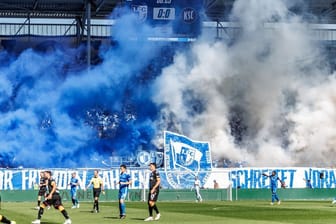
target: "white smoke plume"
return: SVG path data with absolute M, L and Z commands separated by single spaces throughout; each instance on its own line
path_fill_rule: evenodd
M 263 166 L 323 165 L 332 166 L 335 154 L 336 90 L 336 80 L 323 60 L 324 56 L 321 52 L 321 47 L 312 37 L 306 24 L 301 18 L 288 11 L 288 1 L 244 0 L 237 0 L 234 4 L 231 17 L 233 22 L 238 23 L 242 30 L 233 42 L 223 41 L 214 42 L 205 37 L 193 45 L 192 50 L 187 53 L 183 52 L 176 55 L 172 65 L 164 69 L 154 88 L 156 94 L 153 98 L 155 102 L 175 115 L 176 123 L 180 124 L 179 132 L 195 139 L 211 142 L 213 159 L 229 159 L 233 161 L 245 161 L 248 165 Z

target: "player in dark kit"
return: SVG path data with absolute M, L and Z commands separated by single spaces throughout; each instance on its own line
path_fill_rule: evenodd
M 160 175 L 158 171 L 156 169 L 156 164 L 151 162 L 149 166 L 151 171 L 149 182 L 148 204 L 149 216 L 144 221 L 160 220 L 160 214 L 158 209 L 156 205 L 156 202 L 158 198 L 159 194 L 160 182 Z M 157 217 L 153 218 L 153 211 L 154 209 L 156 213 L 156 216 Z
M 38 197 L 36 210 L 39 210 L 42 197 L 44 197 L 45 198 L 47 190 L 47 178 L 46 180 L 45 175 L 43 171 L 41 171 L 40 174 L 39 186 Z
M 45 177 L 47 178 L 48 184 L 47 188 L 48 190 L 47 196 L 45 201 L 41 204 L 38 212 L 38 216 L 36 220 L 31 223 L 34 224 L 40 224 L 40 220 L 43 214 L 44 210 L 45 207 L 49 205 L 53 205 L 55 209 L 58 209 L 63 215 L 66 220 L 65 220 L 64 224 L 71 224 L 71 221 L 69 217 L 67 212 L 62 204 L 61 198 L 59 192 L 57 188 L 57 185 L 55 181 L 51 176 L 51 171 L 45 171 Z
M 1 223 L 12 224 L 16 224 L 16 222 L 14 221 L 9 220 L 9 219 L 4 216 L 0 215 L 0 221 Z

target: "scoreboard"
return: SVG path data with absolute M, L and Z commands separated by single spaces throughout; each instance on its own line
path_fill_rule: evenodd
M 203 10 L 203 0 L 125 0 L 126 5 L 131 11 L 131 12 L 136 14 L 140 23 L 146 23 L 153 28 L 153 32 L 149 38 L 156 39 L 165 39 L 174 41 L 193 41 L 201 32 L 201 25 Z

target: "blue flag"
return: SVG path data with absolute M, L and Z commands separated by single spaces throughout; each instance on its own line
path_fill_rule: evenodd
M 195 176 L 198 176 L 199 180 L 204 184 L 212 169 L 212 165 L 210 145 L 208 142 L 195 141 L 188 138 L 188 137 L 171 132 L 165 131 L 164 136 L 164 149 L 165 161 L 164 168 L 167 178 L 167 180 L 171 187 L 176 188 L 184 188 L 194 183 Z

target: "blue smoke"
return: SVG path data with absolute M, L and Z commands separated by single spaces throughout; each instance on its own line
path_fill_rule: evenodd
M 113 45 L 101 46 L 99 50 L 99 63 L 88 72 L 85 68 L 85 60 L 77 55 L 83 55 L 83 48 L 73 49 L 58 45 L 48 46 L 42 49 L 27 49 L 17 55 L 5 50 L 0 53 L 1 68 L 0 81 L 0 167 L 30 167 L 34 168 L 51 167 L 99 167 L 112 156 L 134 156 L 135 152 L 140 148 L 148 150 L 161 150 L 151 143 L 157 132 L 154 124 L 159 115 L 159 108 L 151 100 L 152 93 L 150 87 L 163 68 L 172 63 L 172 59 L 176 48 L 175 44 L 167 43 L 152 43 L 144 41 L 131 41 L 129 36 L 152 32 L 149 26 L 140 27 L 131 16 L 121 18 L 114 29 L 114 36 Z

